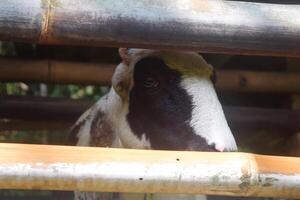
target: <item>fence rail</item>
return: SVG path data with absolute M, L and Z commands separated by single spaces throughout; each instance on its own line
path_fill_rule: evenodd
M 197 194 L 216 194 L 234 196 L 259 196 L 300 198 L 300 158 L 292 157 L 286 157 L 266 156 L 242 153 L 215 153 L 137 150 L 81 147 L 51 146 L 12 144 L 0 144 L 0 189 L 31 189 L 66 190 L 121 192 L 178 193 Z
M 6 0 L 0 2 L 0 40 L 20 41 L 36 43 L 111 46 L 116 46 L 188 50 L 225 53 L 269 55 L 299 57 L 300 53 L 300 4 L 280 4 L 237 1 L 201 0 L 162 0 L 152 1 L 142 0 L 137 3 L 135 0 L 103 1 L 81 0 L 47 0 Z
M 110 85 L 113 72 L 117 64 L 105 63 L 73 62 L 67 61 L 43 60 L 26 60 L 18 59 L 0 58 L 0 81 L 20 81 L 39 82 L 63 84 L 87 84 Z M 243 92 L 254 92 L 285 93 L 300 93 L 300 73 L 274 72 L 251 71 L 233 70 L 216 70 L 217 81 L 216 84 L 216 88 L 220 90 Z
M 2 96 L 0 99 L 0 118 L 4 119 L 27 120 L 43 121 L 54 122 L 74 122 L 88 107 L 92 105 L 92 102 L 88 101 L 64 99 L 58 98 L 34 97 L 6 96 Z M 300 112 L 296 110 L 263 108 L 230 106 L 223 106 L 226 117 L 232 129 L 233 128 L 243 130 L 254 130 L 261 129 L 273 131 L 294 132 L 300 131 Z M 0 130 L 1 130 L 6 126 L 3 126 Z

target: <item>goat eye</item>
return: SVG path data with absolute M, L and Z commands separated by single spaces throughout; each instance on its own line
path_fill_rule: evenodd
M 149 88 L 154 88 L 158 87 L 159 83 L 159 82 L 154 79 L 150 77 L 149 77 L 145 79 L 144 84 L 143 82 L 144 87 Z

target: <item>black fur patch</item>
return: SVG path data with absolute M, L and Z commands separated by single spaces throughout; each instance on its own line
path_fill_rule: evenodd
M 189 124 L 191 120 L 192 106 L 191 96 L 180 86 L 181 78 L 181 74 L 177 71 L 169 68 L 161 59 L 155 58 L 144 58 L 137 63 L 134 69 L 134 86 L 130 92 L 129 111 L 127 119 L 133 132 L 140 138 L 145 134 L 146 138 L 150 140 L 151 146 L 154 149 L 169 150 L 187 150 L 210 151 L 217 151 L 213 146 L 208 145 L 205 139 L 195 134 Z

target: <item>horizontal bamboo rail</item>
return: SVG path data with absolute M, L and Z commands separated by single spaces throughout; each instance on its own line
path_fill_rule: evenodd
M 220 70 L 216 72 L 217 77 L 216 88 L 222 90 L 240 92 L 248 92 L 269 93 L 300 93 L 300 73 L 273 72 L 250 71 L 234 70 Z
M 65 99 L 55 98 L 35 97 L 1 96 L 0 99 L 0 118 L 27 120 L 47 121 L 58 122 L 62 121 L 69 122 L 74 122 L 93 102 Z M 223 106 L 225 114 L 231 128 L 243 130 L 253 130 L 262 129 L 274 131 L 295 132 L 300 130 L 300 112 L 296 110 L 280 109 L 269 109 L 259 108 L 243 107 Z
M 207 194 L 237 196 L 262 196 L 296 198 L 300 198 L 300 158 L 292 157 L 283 157 L 269 156 L 241 153 L 218 153 L 161 151 L 117 149 L 82 147 L 50 146 L 15 144 L 0 144 L 0 189 L 34 189 L 57 190 L 101 191 L 110 192 L 130 192 L 153 193 L 175 193 L 198 194 Z
M 116 66 L 115 64 L 103 63 L 88 63 L 60 61 L 50 60 L 32 60 L 22 59 L 0 58 L 0 81 L 18 81 L 41 82 L 49 83 L 66 84 L 90 84 L 109 85 L 111 82 L 111 77 Z
M 65 44 L 137 47 L 188 50 L 195 50 L 211 52 L 242 54 L 252 54 L 286 56 L 300 56 L 300 4 L 286 4 L 260 3 L 240 1 L 198 0 L 188 0 L 183 2 L 179 0 L 163 0 L 153 1 L 142 0 L 137 3 L 135 0 L 103 1 L 81 0 L 7 0 L 0 2 L 0 40 L 20 41 L 51 44 Z
M 40 82 L 62 84 L 88 84 L 109 85 L 111 82 L 111 77 L 116 65 L 108 63 L 85 63 L 48 60 L 28 60 L 16 59 L 0 58 L 0 81 L 19 81 Z M 216 85 L 217 89 L 221 90 L 243 92 L 259 92 L 282 93 L 300 93 L 300 73 L 268 72 L 229 70 L 216 70 L 217 80 Z

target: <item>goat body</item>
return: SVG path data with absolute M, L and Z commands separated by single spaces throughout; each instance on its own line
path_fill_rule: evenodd
M 94 146 L 141 149 L 178 150 L 201 151 L 233 151 L 237 149 L 235 141 L 227 124 L 223 111 L 216 94 L 211 79 L 213 69 L 198 53 L 188 52 L 160 51 L 140 49 L 120 49 L 120 55 L 123 61 L 118 65 L 112 79 L 112 87 L 109 93 L 102 97 L 97 103 L 84 113 L 72 128 L 70 134 L 70 144 L 82 146 Z M 202 195 L 175 195 L 153 194 L 140 194 L 86 193 L 75 193 L 75 199 L 93 200 L 98 199 L 142 200 L 149 199 L 153 200 L 184 199 L 203 199 Z

